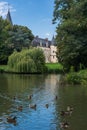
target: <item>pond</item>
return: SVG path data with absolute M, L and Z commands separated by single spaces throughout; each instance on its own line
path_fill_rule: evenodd
M 26 75 L 4 74 L 0 74 L 0 130 L 60 130 L 64 129 L 64 127 L 62 128 L 61 122 L 68 122 L 68 130 L 86 130 L 87 128 L 87 87 L 85 86 L 70 86 L 60 85 L 59 83 L 60 75 L 55 74 L 47 75 Z M 63 115 L 62 116 L 61 111 L 67 112 L 67 106 L 72 106 L 73 110 L 72 113 Z M 16 121 L 14 123 L 13 119 L 14 120 Z

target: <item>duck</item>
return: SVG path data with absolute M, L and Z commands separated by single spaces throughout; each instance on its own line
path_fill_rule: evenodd
M 56 101 L 58 98 L 56 94 L 55 99 Z
M 16 108 L 20 111 L 24 110 L 23 109 L 23 106 L 19 106 Z
M 62 110 L 60 114 L 62 116 L 71 115 L 71 112 L 69 111 L 64 111 Z
M 18 117 L 15 116 L 13 117 L 7 117 L 7 122 L 10 123 L 16 124 L 16 118 Z
M 61 116 L 65 116 L 65 111 L 62 110 L 60 114 Z
M 48 108 L 49 106 L 49 104 L 45 104 L 45 107 Z
M 67 106 L 67 111 L 73 111 L 73 107 L 69 106 Z
M 29 104 L 29 106 L 31 109 L 35 109 L 36 110 L 37 105 L 35 104 Z
M 16 100 L 16 96 L 14 96 L 13 99 Z
M 28 95 L 28 100 L 32 100 L 31 99 L 33 95 Z
M 62 122 L 60 125 L 60 127 L 65 129 L 69 127 L 69 123 L 67 122 Z

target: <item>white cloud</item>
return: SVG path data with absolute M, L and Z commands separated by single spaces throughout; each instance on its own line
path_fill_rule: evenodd
M 44 37 L 49 39 L 50 41 L 52 38 L 52 34 L 48 32 L 47 32 Z
M 46 36 L 50 36 L 50 33 L 46 33 Z
M 2 1 L 1 3 L 0 1 L 0 16 L 5 17 L 7 13 L 8 9 L 9 8 L 11 12 L 17 11 L 12 7 L 13 6 L 8 4 L 10 3 Z

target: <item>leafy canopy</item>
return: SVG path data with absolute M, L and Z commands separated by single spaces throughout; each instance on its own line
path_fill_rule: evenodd
M 29 48 L 31 44 L 31 40 L 32 41 L 34 37 L 30 29 L 29 30 L 26 26 L 14 25 L 13 26 L 6 20 L 2 19 L 2 17 L 0 17 L 0 64 L 7 64 L 8 58 L 9 55 L 13 53 L 11 52 L 13 52 L 15 48 L 17 51 L 21 51 L 22 48 L 25 47 Z
M 57 22 L 55 23 L 57 23 L 56 33 L 57 31 L 56 39 L 58 47 L 57 56 L 59 60 L 64 66 L 65 69 L 69 70 L 71 66 L 74 66 L 75 70 L 78 70 L 81 63 L 83 66 L 83 68 L 87 67 L 87 61 L 86 63 L 87 55 L 87 0 L 55 0 L 54 4 L 55 4 L 54 8 L 53 17 L 53 23 Z

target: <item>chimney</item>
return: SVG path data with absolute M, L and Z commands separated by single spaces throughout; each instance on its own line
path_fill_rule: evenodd
M 48 42 L 48 38 L 44 39 Z

